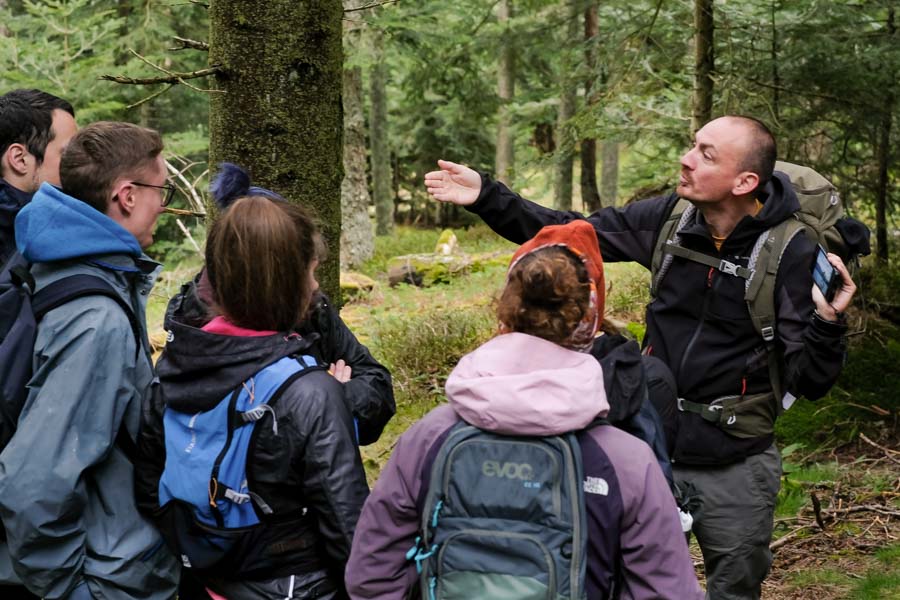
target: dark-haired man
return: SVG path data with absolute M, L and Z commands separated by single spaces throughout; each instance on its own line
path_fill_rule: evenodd
M 21 208 L 30 201 L 32 196 L 43 182 L 59 185 L 59 162 L 62 151 L 77 129 L 74 117 L 74 110 L 69 102 L 38 89 L 17 89 L 0 96 L 0 256 L 1 267 L 16 249 L 13 228 L 15 218 Z
M 693 483 L 703 504 L 694 513 L 694 531 L 704 555 L 709 599 L 757 599 L 771 563 L 770 542 L 775 501 L 780 486 L 781 464 L 769 421 L 767 433 L 736 437 L 692 408 L 713 406 L 727 398 L 764 397 L 766 402 L 788 406 L 794 397 L 820 398 L 839 376 L 845 353 L 843 313 L 856 290 L 841 260 L 832 254 L 828 257 L 843 277 L 843 285 L 829 304 L 813 285 L 810 268 L 815 246 L 805 235 L 795 236 L 786 247 L 775 279 L 775 348 L 783 358 L 784 398 L 775 398 L 767 361 L 767 348 L 752 321 L 745 299 L 745 279 L 680 256 L 673 257 L 646 312 L 645 353 L 660 358 L 674 373 L 679 405 L 659 407 L 667 431 L 676 484 Z M 671 195 L 635 202 L 623 208 L 605 208 L 586 218 L 597 230 L 604 261 L 635 261 L 650 268 L 659 235 L 680 197 L 697 209 L 676 230 L 683 249 L 746 267 L 759 235 L 791 217 L 800 205 L 786 175 L 774 172 L 776 141 L 765 125 L 749 117 L 727 116 L 709 122 L 696 133 L 694 144 L 682 157 L 679 184 Z M 580 213 L 555 211 L 524 200 L 497 182 L 461 165 L 439 160 L 441 170 L 425 174 L 426 187 L 436 199 L 466 206 L 502 236 L 517 243 L 524 243 L 546 225 L 584 218 Z
M 167 183 L 162 140 L 157 132 L 126 123 L 96 122 L 74 135 L 62 156 L 59 171 L 63 191 L 45 182 L 15 220 L 18 249 L 30 263 L 37 291 L 67 276 L 88 275 L 104 281 L 112 295 L 84 295 L 50 310 L 39 323 L 33 352 L 33 374 L 15 435 L 0 455 L 0 509 L 14 570 L 29 591 L 45 598 L 133 598 L 166 600 L 175 596 L 180 566 L 153 525 L 137 512 L 133 491 L 134 469 L 130 457 L 138 427 L 142 403 L 150 393 L 155 381 L 145 323 L 146 301 L 161 266 L 142 253 L 152 242 L 154 225 L 175 188 Z

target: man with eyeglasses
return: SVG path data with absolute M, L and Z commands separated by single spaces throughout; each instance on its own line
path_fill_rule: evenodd
M 162 141 L 158 132 L 127 123 L 99 122 L 84 128 L 72 138 L 62 156 L 59 169 L 62 189 L 44 183 L 15 220 L 18 251 L 29 262 L 37 290 L 71 275 L 91 275 L 109 285 L 113 295 L 84 295 L 50 310 L 39 323 L 33 353 L 33 374 L 15 435 L 0 455 L 0 513 L 7 532 L 7 548 L 16 573 L 31 593 L 48 598 L 134 598 L 160 600 L 175 597 L 180 566 L 154 527 L 138 513 L 134 499 L 132 458 L 142 403 L 151 392 L 154 376 L 145 322 L 146 301 L 161 267 L 142 252 L 152 243 L 156 220 L 172 197 L 173 188 L 167 184 Z

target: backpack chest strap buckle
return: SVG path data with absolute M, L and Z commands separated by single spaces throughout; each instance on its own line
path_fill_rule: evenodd
M 747 268 L 723 259 L 722 259 L 718 266 L 718 270 L 723 273 L 734 276 L 740 277 L 744 279 L 750 279 L 753 274 L 753 270 Z

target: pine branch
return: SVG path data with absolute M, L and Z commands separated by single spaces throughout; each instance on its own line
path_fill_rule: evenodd
M 142 78 L 134 78 L 122 76 L 102 75 L 100 79 L 122 84 L 135 85 L 152 85 L 166 83 L 174 84 L 182 83 L 186 80 L 210 76 L 222 72 L 221 68 L 217 65 L 215 66 L 191 72 L 183 73 L 173 73 L 164 77 Z
M 344 9 L 343 13 L 348 13 L 353 12 L 362 11 L 390 4 L 399 2 L 401 0 L 382 0 L 384 1 L 371 3 L 363 6 L 348 9 Z
M 142 99 L 126 107 L 128 109 L 132 109 L 138 107 L 163 94 L 169 91 L 169 90 L 177 84 L 171 83 L 165 87 Z
M 170 51 L 178 51 L 188 49 L 192 49 L 209 52 L 209 44 L 206 42 L 175 36 L 172 38 L 181 45 L 169 48 Z
M 151 85 L 167 83 L 170 84 L 182 84 L 196 91 L 205 93 L 222 92 L 218 90 L 202 89 L 188 83 L 187 80 L 210 76 L 222 72 L 221 66 L 217 65 L 191 72 L 174 72 L 153 63 L 143 56 L 131 49 L 128 51 L 143 62 L 154 69 L 164 73 L 165 77 L 145 78 L 134 78 L 122 76 L 102 75 L 99 79 L 110 81 L 121 84 L 134 85 Z

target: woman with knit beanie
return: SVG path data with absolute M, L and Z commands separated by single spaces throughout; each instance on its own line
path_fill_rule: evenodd
M 702 598 L 669 487 L 648 445 L 603 421 L 609 409 L 601 366 L 589 352 L 603 317 L 605 291 L 602 260 L 593 228 L 582 220 L 546 227 L 515 253 L 497 309 L 499 334 L 460 360 L 446 383 L 448 403 L 431 411 L 402 436 L 364 507 L 357 528 L 346 573 L 347 592 L 356 599 L 402 600 L 420 584 L 422 598 L 556 598 L 552 589 L 563 578 L 579 599 L 621 598 L 690 600 Z M 513 530 L 529 527 L 529 519 L 512 519 L 532 491 L 546 485 L 527 462 L 482 462 L 483 473 L 471 473 L 471 486 L 459 486 L 450 493 L 435 478 L 453 481 L 463 473 L 444 471 L 440 462 L 453 456 L 441 450 L 466 423 L 495 437 L 499 444 L 552 436 L 578 440 L 570 447 L 581 463 L 581 480 L 585 527 L 558 545 L 543 545 L 547 565 L 574 563 L 573 548 L 584 547 L 586 568 L 579 573 L 577 564 L 563 574 L 551 567 L 532 578 L 524 561 L 519 574 L 496 573 L 497 557 L 477 541 L 467 551 L 453 555 L 451 538 L 429 537 L 427 531 L 467 510 L 491 519 L 472 518 L 459 525 L 459 539 L 492 523 L 509 523 L 508 538 L 522 540 L 508 545 L 507 554 L 521 550 L 529 536 Z M 509 484 L 501 478 L 517 479 L 515 492 L 491 499 L 505 514 L 490 513 L 490 502 L 467 495 Z M 462 452 L 463 442 L 452 449 Z

